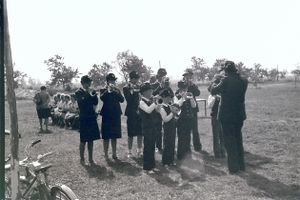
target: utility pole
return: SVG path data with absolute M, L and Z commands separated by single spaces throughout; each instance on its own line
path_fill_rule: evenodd
M 0 39 L 0 89 L 0 199 L 5 199 L 5 156 L 4 158 L 5 152 L 5 125 L 4 120 L 5 116 L 4 112 L 5 102 L 5 94 L 4 89 L 5 91 L 4 82 L 4 43 L 2 39 L 3 37 L 4 39 L 4 31 L 3 20 L 4 12 L 3 1 L 0 1 Z
M 11 160 L 12 167 L 11 168 L 11 178 L 12 200 L 16 200 L 20 199 L 19 184 L 19 159 L 18 154 L 19 148 L 19 144 L 18 121 L 17 114 L 16 101 L 15 94 L 13 85 L 13 63 L 12 59 L 10 42 L 9 29 L 8 20 L 7 5 L 6 0 L 3 0 L 3 5 L 4 13 L 3 17 L 4 23 L 3 22 L 4 28 L 4 64 L 6 68 L 6 72 L 7 94 L 7 101 L 8 99 L 11 127 L 11 136 L 10 140 L 11 154 L 12 159 Z

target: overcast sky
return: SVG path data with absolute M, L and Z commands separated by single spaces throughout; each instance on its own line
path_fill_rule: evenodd
M 264 68 L 275 68 L 292 70 L 300 60 L 300 1 L 296 0 L 209 0 L 205 1 L 197 0 L 101 0 L 7 0 L 8 5 L 9 25 L 13 59 L 17 68 L 31 77 L 43 81 L 50 79 L 50 73 L 43 61 L 57 54 L 65 57 L 65 63 L 73 67 L 78 67 L 81 73 L 86 74 L 91 68 L 94 63 L 110 62 L 115 60 L 118 52 L 124 51 L 129 49 L 156 72 L 159 66 L 160 59 L 162 67 L 166 68 L 170 77 L 179 78 L 186 67 L 191 66 L 191 56 L 203 58 L 210 67 L 217 58 L 227 58 L 236 62 L 243 61 L 247 66 L 252 67 L 254 63 L 261 63 Z

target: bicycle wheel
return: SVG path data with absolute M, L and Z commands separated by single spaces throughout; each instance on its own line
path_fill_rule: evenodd
M 51 189 L 51 194 L 52 200 L 78 200 L 78 199 L 74 192 L 68 187 L 64 185 L 60 185 L 62 186 L 53 186 Z

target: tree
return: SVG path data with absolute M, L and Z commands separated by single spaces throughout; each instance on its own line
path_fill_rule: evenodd
M 205 59 L 195 57 L 194 55 L 191 59 L 192 65 L 191 64 L 191 68 L 193 71 L 195 76 L 193 77 L 196 77 L 197 81 L 204 81 L 207 76 L 208 75 L 210 70 L 209 69 L 204 60 Z
M 67 84 L 71 84 L 71 82 L 74 78 L 78 78 L 79 73 L 78 68 L 74 69 L 71 67 L 67 67 L 63 61 L 64 59 L 62 56 L 56 55 L 53 57 L 49 58 L 49 59 L 44 61 L 44 63 L 48 66 L 48 70 L 51 72 L 51 76 L 50 85 L 53 86 L 58 86 L 62 85 L 64 89 L 65 88 Z
M 251 73 L 252 69 L 245 66 L 243 62 L 238 62 L 236 65 L 237 68 L 240 75 L 248 79 L 250 76 L 251 78 Z
M 105 85 L 106 81 L 106 76 L 113 67 L 109 64 L 105 62 L 101 65 L 94 64 L 91 69 L 88 73 L 88 74 L 91 78 L 93 81 L 92 83 L 94 87 L 101 86 Z
M 25 81 L 24 80 L 25 77 L 27 77 L 27 73 L 26 75 L 25 73 L 18 70 L 14 70 L 13 72 L 14 88 L 15 89 L 22 85 Z
M 300 75 L 300 64 L 297 64 L 297 69 L 294 70 L 290 73 L 294 74 L 295 78 L 295 86 L 296 88 L 297 79 Z
M 279 72 L 277 68 L 272 68 L 274 69 L 269 70 L 268 75 L 269 77 L 272 81 L 277 80 L 278 81 L 279 76 Z
M 140 80 L 143 82 L 144 82 L 150 79 L 151 73 L 153 73 L 151 67 L 149 67 L 143 64 L 143 59 L 139 59 L 138 56 L 134 55 L 131 51 L 128 50 L 123 52 L 118 53 L 116 62 L 117 62 L 120 72 L 119 72 L 126 82 L 128 82 L 129 78 L 129 73 L 134 70 L 138 72 L 140 76 Z
M 261 64 L 257 63 L 254 63 L 254 67 L 251 71 L 250 76 L 252 80 L 255 87 L 257 88 L 257 85 L 260 80 L 263 76 L 264 73 L 265 75 L 265 71 L 261 68 Z

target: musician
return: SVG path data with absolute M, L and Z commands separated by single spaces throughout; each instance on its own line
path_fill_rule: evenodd
M 163 148 L 162 159 L 162 163 L 167 169 L 170 165 L 171 166 L 175 165 L 174 160 L 175 147 L 176 131 L 176 119 L 175 121 L 176 112 L 170 104 L 172 101 L 172 93 L 168 90 L 164 90 L 160 93 L 160 97 L 161 97 L 163 101 L 162 106 L 160 110 L 160 112 L 163 122 L 163 128 L 164 132 L 163 137 Z
M 92 80 L 86 75 L 82 77 L 81 76 L 81 81 L 82 87 L 75 92 L 75 94 L 77 102 L 79 109 L 80 131 L 80 148 L 79 146 L 80 154 L 80 160 L 81 164 L 85 163 L 84 157 L 85 143 L 88 143 L 88 151 L 89 161 L 92 166 L 94 164 L 93 157 L 93 141 L 96 140 L 100 139 L 100 133 L 99 128 L 97 122 L 97 116 L 93 108 L 93 106 L 98 104 L 98 98 L 96 94 L 92 95 L 90 91 L 90 88 Z
M 163 89 L 160 89 L 163 83 L 164 78 L 166 77 L 167 73 L 166 69 L 162 68 L 159 68 L 157 72 L 156 78 L 156 82 L 155 82 L 151 85 L 153 90 L 153 92 L 152 94 L 155 98 L 156 103 L 158 103 L 162 101 L 163 100 L 158 100 L 160 99 L 158 93 Z M 162 120 L 159 111 L 157 111 L 154 115 L 155 126 L 154 126 L 156 130 L 156 152 L 162 153 Z
M 177 156 L 178 160 L 183 160 L 186 156 L 191 155 L 191 149 L 190 144 L 193 121 L 193 119 L 195 115 L 194 109 L 196 108 L 196 102 L 192 94 L 193 93 L 188 92 L 188 87 L 187 83 L 183 81 L 179 81 L 178 83 L 178 87 L 179 89 L 177 93 L 176 98 L 178 100 L 174 101 L 180 106 L 181 110 L 179 117 L 177 121 L 178 147 L 177 145 Z
M 198 128 L 198 119 L 197 114 L 199 111 L 198 105 L 197 103 L 195 108 L 193 108 L 194 116 L 194 117 L 192 120 L 193 123 L 192 124 L 193 129 L 192 130 L 193 138 L 193 142 L 194 150 L 198 152 L 200 152 L 202 149 L 202 145 L 200 141 L 200 138 Z M 196 102 L 196 96 L 199 96 L 200 94 L 200 90 L 199 90 L 197 85 L 192 82 L 193 78 L 193 74 L 192 70 L 188 69 L 183 75 L 183 78 L 188 87 L 187 91 L 193 94 L 193 98 Z
M 138 84 L 139 78 L 139 74 L 135 71 L 133 71 L 129 73 L 130 82 L 123 88 L 123 93 L 126 100 L 127 104 L 125 111 L 125 116 L 127 116 L 127 121 L 128 143 L 128 157 L 132 157 L 132 153 L 133 139 L 135 137 L 137 137 L 137 156 L 140 157 L 142 153 L 142 139 L 143 139 L 142 135 L 141 122 L 140 118 L 138 114 L 138 110 L 140 98 L 140 85 Z
M 159 106 L 152 101 L 151 97 L 153 92 L 151 84 L 147 82 L 142 84 L 140 90 L 142 97 L 139 104 L 139 111 L 141 119 L 142 128 L 142 132 L 144 137 L 143 161 L 143 169 L 150 173 L 151 174 L 157 171 L 155 167 L 155 137 L 156 131 L 154 127 L 155 127 L 155 123 L 154 118 L 156 113 L 155 109 Z
M 124 102 L 124 98 L 121 93 L 119 89 L 115 86 L 116 79 L 117 79 L 113 73 L 109 73 L 106 77 L 107 84 L 105 88 L 100 90 L 100 98 L 103 102 L 103 105 L 100 114 L 102 117 L 102 124 L 101 128 L 105 157 L 106 160 L 108 160 L 108 156 L 109 140 L 111 140 L 112 150 L 112 158 L 116 160 L 117 158 L 116 150 L 117 146 L 117 139 L 121 137 L 121 116 L 122 112 L 119 104 Z

